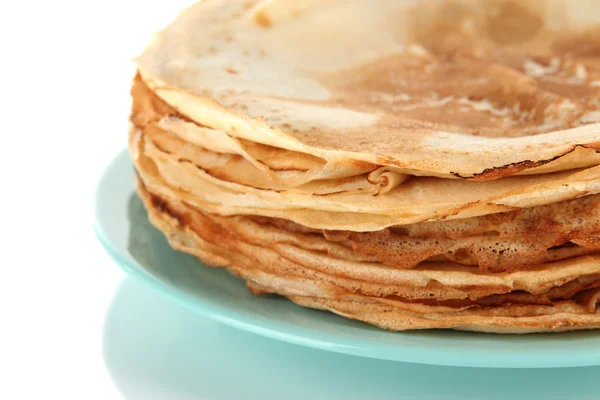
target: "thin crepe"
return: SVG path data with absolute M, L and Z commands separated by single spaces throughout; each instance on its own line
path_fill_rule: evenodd
M 433 328 L 449 328 L 508 333 L 521 333 L 596 328 L 600 323 L 596 308 L 600 294 L 600 262 L 598 256 L 583 257 L 550 265 L 539 271 L 495 276 L 467 273 L 459 266 L 422 267 L 414 274 L 407 274 L 382 267 L 377 268 L 368 261 L 345 262 L 336 258 L 345 254 L 330 254 L 326 256 L 310 243 L 296 244 L 300 246 L 313 247 L 310 251 L 294 246 L 273 244 L 258 238 L 240 235 L 240 218 L 226 218 L 213 216 L 195 211 L 178 202 L 159 198 L 149 193 L 141 183 L 138 188 L 153 224 L 164 232 L 173 247 L 193 254 L 213 266 L 225 267 L 231 272 L 247 280 L 249 288 L 254 294 L 273 293 L 281 294 L 304 306 L 327 309 L 345 316 L 395 330 Z M 336 267 L 340 262 L 344 263 L 344 270 Z M 367 280 L 363 273 L 371 274 L 371 280 Z
M 600 84 L 599 49 L 600 13 L 596 2 L 571 0 L 528 1 L 498 0 L 484 5 L 478 0 L 379 1 L 376 8 L 368 0 L 296 1 L 230 1 L 208 0 L 186 9 L 170 26 L 155 36 L 146 50 L 135 60 L 142 77 L 154 93 L 190 120 L 237 138 L 310 155 L 326 160 L 357 161 L 397 167 L 399 173 L 484 180 L 525 173 L 543 173 L 600 164 Z
M 381 196 L 366 196 L 361 193 L 333 193 L 323 196 L 291 189 L 279 191 L 254 188 L 216 178 L 192 163 L 180 160 L 174 161 L 169 155 L 145 140 L 145 134 L 133 128 L 130 139 L 130 149 L 134 162 L 146 185 L 154 191 L 172 198 L 178 198 L 207 211 L 223 215 L 257 215 L 287 219 L 308 227 L 333 230 L 373 231 L 396 225 L 403 225 L 435 219 L 463 218 L 521 209 L 563 201 L 600 192 L 600 167 L 541 175 L 510 177 L 497 181 L 476 182 L 425 177 L 414 177 Z

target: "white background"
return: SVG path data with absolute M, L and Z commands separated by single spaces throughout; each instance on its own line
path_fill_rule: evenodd
M 144 46 L 151 34 L 172 19 L 189 1 L 104 0 L 99 1 L 0 1 L 0 104 L 1 108 L 0 165 L 0 266 L 2 273 L 0 281 L 0 368 L 0 399 L 60 399 L 121 398 L 106 372 L 102 355 L 102 327 L 109 302 L 123 274 L 98 245 L 92 230 L 92 202 L 95 185 L 104 167 L 126 144 L 126 122 L 129 109 L 129 83 L 134 72 L 131 60 Z

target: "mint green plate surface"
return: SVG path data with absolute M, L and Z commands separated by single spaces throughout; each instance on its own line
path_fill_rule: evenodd
M 122 152 L 108 167 L 98 186 L 95 202 L 95 231 L 100 241 L 115 261 L 130 275 L 170 299 L 198 313 L 227 325 L 279 340 L 329 351 L 380 359 L 426 364 L 453 366 L 532 368 L 585 366 L 600 365 L 600 331 L 512 336 L 434 330 L 406 332 L 387 332 L 359 322 L 348 320 L 330 313 L 302 308 L 282 298 L 276 297 L 253 297 L 246 289 L 244 282 L 223 270 L 207 268 L 195 258 L 171 249 L 163 235 L 149 224 L 142 204 L 134 192 L 134 172 L 127 152 Z
M 600 396 L 600 367 L 524 369 L 467 368 L 413 364 L 364 358 L 312 349 L 266 338 L 217 323 L 173 302 L 133 278 L 125 278 L 115 293 L 105 319 L 103 351 L 109 373 L 124 399 L 133 400 L 349 400 L 509 400 L 597 400 Z

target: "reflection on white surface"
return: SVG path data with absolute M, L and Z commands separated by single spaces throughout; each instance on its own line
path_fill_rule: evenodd
M 110 374 L 125 398 L 130 400 L 229 399 L 385 399 L 390 398 L 413 399 L 566 399 L 597 399 L 600 392 L 600 367 L 534 370 L 509 370 L 439 367 L 374 360 L 320 351 L 275 341 L 220 325 L 169 301 L 131 279 L 126 279 L 118 289 L 105 321 L 104 344 L 104 355 Z

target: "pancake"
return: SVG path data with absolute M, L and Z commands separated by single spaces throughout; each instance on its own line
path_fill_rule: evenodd
M 144 132 L 134 130 L 130 139 L 131 152 L 139 172 L 150 189 L 171 197 L 180 198 L 200 208 L 222 215 L 258 215 L 287 219 L 309 227 L 333 230 L 373 231 L 392 226 L 446 218 L 464 218 L 554 203 L 600 192 L 600 167 L 540 175 L 512 177 L 494 181 L 478 182 L 451 180 L 436 178 L 412 178 L 379 197 L 363 193 L 337 191 L 321 196 L 318 192 L 295 190 L 264 190 L 218 179 L 192 163 L 179 160 L 175 161 L 166 153 L 146 141 Z
M 305 153 L 290 151 L 230 136 L 225 132 L 194 123 L 166 103 L 152 92 L 137 75 L 133 82 L 131 90 L 133 101 L 131 120 L 134 125 L 143 129 L 147 127 L 155 131 L 159 130 L 170 134 L 170 141 L 177 141 L 187 143 L 188 147 L 199 147 L 203 150 L 237 157 L 238 164 L 244 164 L 245 171 L 257 170 L 264 175 L 263 179 L 269 179 L 279 185 L 287 187 L 295 187 L 316 180 L 336 179 L 350 177 L 373 172 L 381 168 L 374 164 L 333 158 L 328 161 Z M 236 176 L 234 172 L 229 172 L 228 176 Z
M 600 140 L 600 86 L 599 49 L 600 13 L 595 2 L 571 0 L 525 1 L 496 0 L 489 7 L 476 0 L 379 1 L 376 8 L 368 0 L 306 1 L 231 1 L 207 0 L 185 10 L 172 24 L 155 36 L 146 50 L 135 61 L 143 80 L 157 96 L 191 120 L 241 139 L 330 160 L 337 159 L 398 167 L 399 173 L 483 180 L 496 179 L 516 174 L 550 172 L 598 165 Z
M 222 267 L 245 281 L 252 295 L 279 294 L 302 306 L 325 310 L 391 330 L 440 328 L 501 333 L 556 332 L 600 327 L 600 6 L 592 1 L 562 0 L 424 0 L 383 0 L 376 3 L 364 0 L 291 1 L 205 0 L 183 11 L 172 24 L 154 36 L 146 50 L 135 60 L 137 71 L 131 87 L 132 104 L 128 145 L 137 177 L 137 189 L 153 225 L 161 231 L 174 249 L 190 253 L 211 267 Z
M 230 150 L 215 151 L 215 143 L 226 143 L 234 138 L 178 119 L 175 110 L 149 92 L 148 88 L 136 77 L 132 90 L 133 99 L 132 122 L 136 129 L 143 131 L 143 149 L 139 154 L 149 157 L 159 170 L 159 174 L 174 187 L 179 187 L 190 193 L 203 193 L 205 198 L 193 198 L 197 205 L 211 208 L 212 212 L 230 215 L 247 213 L 275 217 L 287 218 L 304 225 L 330 229 L 342 229 L 362 231 L 378 230 L 389 226 L 445 218 L 464 218 L 556 202 L 599 192 L 600 167 L 482 182 L 421 177 L 411 178 L 387 167 L 378 167 L 372 164 L 344 164 L 297 156 L 302 153 L 286 151 L 282 154 L 243 142 L 237 143 L 245 148 L 232 154 Z M 265 165 L 265 160 L 272 164 L 285 160 L 292 169 L 281 171 Z M 188 129 L 168 130 L 172 125 L 190 124 Z M 384 195 L 378 196 L 365 201 L 365 195 Z M 211 132 L 211 136 L 205 136 L 204 132 Z
M 551 330 L 587 329 L 597 327 L 600 321 L 596 311 L 600 290 L 600 254 L 549 264 L 530 272 L 517 272 L 501 275 L 482 274 L 451 263 L 423 265 L 408 273 L 379 265 L 368 259 L 347 260 L 345 251 L 328 251 L 325 239 L 318 243 L 312 238 L 304 242 L 286 238 L 290 233 L 268 230 L 271 241 L 255 227 L 246 233 L 239 227 L 252 222 L 239 220 L 246 217 L 221 217 L 202 213 L 174 200 L 163 199 L 150 193 L 140 181 L 138 190 L 150 214 L 151 222 L 165 233 L 173 247 L 195 255 L 208 264 L 227 268 L 232 273 L 247 280 L 250 290 L 256 294 L 275 293 L 285 296 L 302 305 L 331 311 L 393 330 L 436 328 L 450 328 L 496 332 L 524 333 Z

